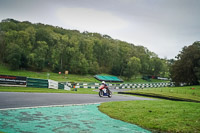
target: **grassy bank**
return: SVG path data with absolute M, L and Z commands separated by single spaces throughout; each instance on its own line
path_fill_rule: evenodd
M 20 76 L 24 76 L 34 78 L 47 79 L 51 79 L 57 81 L 64 82 L 68 81 L 69 82 L 91 82 L 96 83 L 101 82 L 94 78 L 94 75 L 82 75 L 70 74 L 66 75 L 62 73 L 62 74 L 55 73 L 46 71 L 47 72 L 38 72 L 23 70 L 17 70 L 13 71 L 9 69 L 10 68 L 2 64 L 0 64 L 0 75 L 7 75 Z M 152 81 L 151 82 L 144 80 L 140 78 L 133 79 L 129 80 L 124 80 L 125 78 L 124 77 L 120 77 L 125 81 L 123 82 L 126 83 L 143 83 L 160 82 L 169 82 L 167 81 L 152 79 Z M 104 74 L 102 75 L 106 75 L 108 74 Z
M 41 88 L 37 88 L 25 87 L 10 87 L 0 86 L 0 92 L 23 92 L 38 93 L 70 93 L 85 94 L 97 94 L 97 92 L 92 90 L 94 90 L 94 89 L 78 88 L 77 91 L 73 91 L 73 88 L 71 91 L 58 89 Z
M 128 93 L 132 94 L 136 94 L 148 96 L 157 97 L 169 98 L 173 99 L 173 98 L 178 100 L 178 99 L 182 100 L 186 99 L 184 100 L 192 100 L 199 101 L 200 103 L 200 86 L 186 86 L 184 87 L 170 87 L 154 88 L 149 88 L 134 90 L 128 91 Z
M 128 122 L 134 124 L 138 125 L 146 129 L 157 132 L 200 132 L 200 103 L 185 102 L 181 102 L 164 100 L 157 100 L 153 101 L 130 101 L 116 102 L 112 102 L 102 103 L 99 108 L 99 110 L 113 118 Z
M 36 72 L 24 70 L 17 70 L 13 71 L 11 70 L 7 67 L 3 65 L 0 65 L 0 74 L 3 75 L 9 75 L 20 76 L 24 76 L 34 78 L 47 79 L 51 79 L 57 81 L 61 81 L 65 82 L 67 81 L 72 82 L 76 81 L 77 82 L 100 82 L 94 78 L 93 75 L 82 75 L 68 74 L 70 75 L 61 74 L 50 72 Z

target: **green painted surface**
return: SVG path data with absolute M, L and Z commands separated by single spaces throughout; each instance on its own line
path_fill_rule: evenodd
M 99 80 L 110 81 L 116 81 L 114 82 L 119 81 L 117 82 L 122 81 L 122 79 L 121 81 L 118 77 L 112 76 L 105 76 L 99 75 L 95 75 L 97 79 L 98 77 Z
M 56 133 L 63 133 L 61 132 L 69 133 L 73 132 L 74 133 L 105 133 L 109 132 L 110 133 L 133 132 L 137 132 L 141 133 L 142 132 L 146 133 L 150 132 L 135 125 L 131 124 L 118 120 L 113 119 L 102 113 L 98 109 L 99 104 L 94 104 L 92 105 L 67 106 L 59 107 L 50 107 L 34 108 L 26 109 L 4 110 L 0 110 L 0 131 L 8 133 L 17 133 L 26 132 L 33 133 L 33 132 L 37 133 L 41 132 Z

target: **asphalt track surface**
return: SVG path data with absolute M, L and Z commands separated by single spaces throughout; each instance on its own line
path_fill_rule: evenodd
M 13 132 L 17 133 L 28 132 L 46 132 L 50 133 L 73 132 L 85 132 L 89 133 L 96 132 L 107 132 L 111 133 L 132 132 L 149 133 L 150 131 L 144 129 L 136 125 L 124 122 L 119 120 L 113 119 L 104 114 L 98 110 L 98 106 L 103 102 L 118 101 L 143 100 L 152 100 L 154 99 L 133 96 L 117 95 L 113 95 L 112 98 L 104 97 L 100 97 L 96 94 L 80 94 L 58 93 L 33 93 L 11 92 L 0 92 L 0 132 Z M 70 106 L 72 105 L 80 105 L 78 106 Z M 87 105 L 81 105 L 83 104 L 89 104 Z
M 115 95 L 112 96 L 112 98 L 105 97 L 101 97 L 101 98 L 96 94 L 80 94 L 60 93 L 32 93 L 14 92 L 0 92 L 0 109 L 19 108 L 24 107 L 28 107 L 47 106 L 51 106 L 68 105 L 83 104 L 100 103 L 114 101 L 122 101 L 141 100 L 154 100 L 150 98 L 139 97 L 135 96 Z

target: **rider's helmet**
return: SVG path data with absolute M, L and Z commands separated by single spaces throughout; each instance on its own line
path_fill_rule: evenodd
M 105 81 L 102 81 L 102 84 L 105 84 Z

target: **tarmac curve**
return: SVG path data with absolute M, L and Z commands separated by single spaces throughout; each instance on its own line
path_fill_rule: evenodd
M 104 97 L 100 97 L 96 94 L 80 94 L 58 93 L 33 93 L 11 92 L 0 92 L 0 131 L 7 132 L 14 132 L 18 133 L 25 132 L 47 132 L 51 133 L 70 132 L 85 132 L 89 133 L 96 132 L 107 132 L 112 133 L 131 132 L 150 133 L 150 131 L 144 129 L 136 125 L 124 122 L 119 120 L 113 119 L 102 113 L 98 110 L 98 106 L 103 102 L 118 101 L 143 100 L 155 100 L 153 99 L 133 96 L 117 95 L 113 95 L 112 98 Z M 72 105 L 80 105 L 78 106 L 70 106 Z
M 153 100 L 155 99 L 140 97 L 135 96 L 119 95 L 113 95 L 112 98 L 104 97 L 100 97 L 96 94 L 80 94 L 60 93 L 34 93 L 16 92 L 0 92 L 0 109 L 18 108 L 27 107 L 49 106 L 71 105 L 82 104 L 100 103 L 114 101 L 122 101 L 141 100 Z

